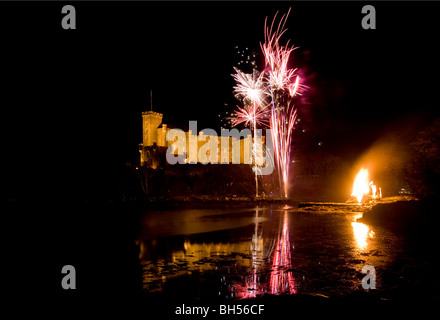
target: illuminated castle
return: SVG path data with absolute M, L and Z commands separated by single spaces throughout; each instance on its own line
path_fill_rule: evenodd
M 159 167 L 161 160 L 169 147 L 171 147 L 172 153 L 176 156 L 180 157 L 184 163 L 196 163 L 201 150 L 211 162 L 224 163 L 252 164 L 252 146 L 253 140 L 250 134 L 245 137 L 239 138 L 229 136 L 225 137 L 219 136 L 217 140 L 217 159 L 213 159 L 210 155 L 212 148 L 207 151 L 206 145 L 202 150 L 201 148 L 211 140 L 214 136 L 202 132 L 194 133 L 190 131 L 182 132 L 186 139 L 183 139 L 185 145 L 180 144 L 181 148 L 177 148 L 178 144 L 176 140 L 172 141 L 167 141 L 167 135 L 171 129 L 166 124 L 162 124 L 163 114 L 152 111 L 142 112 L 142 117 L 143 123 L 142 127 L 143 133 L 143 138 L 142 142 L 139 146 L 141 166 L 146 166 L 155 169 Z M 215 152 L 212 156 L 215 157 Z

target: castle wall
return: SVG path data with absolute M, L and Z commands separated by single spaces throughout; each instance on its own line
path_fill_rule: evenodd
M 142 112 L 143 120 L 143 144 L 140 145 L 140 152 L 141 164 L 148 162 L 149 153 L 147 149 L 155 144 L 159 147 L 163 147 L 167 148 L 172 145 L 174 149 L 174 154 L 182 154 L 186 151 L 186 163 L 198 163 L 200 150 L 205 144 L 210 143 L 211 136 L 205 134 L 205 140 L 201 142 L 199 138 L 203 136 L 203 132 L 193 133 L 190 131 L 185 133 L 185 142 L 178 140 L 177 143 L 173 141 L 166 141 L 166 135 L 170 129 L 164 124 L 160 127 L 162 121 L 163 115 L 152 111 Z M 231 163 L 252 164 L 252 149 L 253 139 L 251 136 L 241 139 L 230 137 L 225 137 L 219 136 L 216 143 L 217 149 L 217 154 L 210 148 L 205 147 L 201 150 L 205 152 L 211 161 L 215 156 L 218 163 Z M 259 160 L 261 156 L 257 156 L 257 164 L 262 165 Z M 185 144 L 186 148 L 182 148 Z
M 166 135 L 169 130 L 166 124 L 161 124 L 163 125 L 159 128 L 157 128 L 157 145 L 161 147 L 168 147 L 168 144 L 166 140 Z

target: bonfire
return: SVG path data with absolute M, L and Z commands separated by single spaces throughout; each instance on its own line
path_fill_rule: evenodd
M 350 198 L 347 202 L 365 203 L 378 199 L 382 197 L 382 191 L 380 187 L 378 193 L 377 188 L 373 181 L 370 182 L 368 169 L 362 168 L 358 173 L 355 178 L 353 185 L 352 193 Z

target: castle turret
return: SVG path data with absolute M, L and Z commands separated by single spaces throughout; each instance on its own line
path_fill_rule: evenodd
M 163 114 L 151 111 L 147 111 L 142 113 L 143 121 L 143 147 L 152 146 L 155 142 L 157 145 L 158 141 L 157 133 L 157 129 L 161 123 L 162 122 Z

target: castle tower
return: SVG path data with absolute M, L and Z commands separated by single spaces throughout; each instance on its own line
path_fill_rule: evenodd
M 166 136 L 168 131 L 167 124 L 162 124 L 161 128 L 158 128 L 157 131 L 157 136 L 158 134 L 157 141 L 157 145 L 161 147 L 167 147 L 167 145 Z
M 151 111 L 145 111 L 147 112 L 142 112 L 143 122 L 143 147 L 151 146 L 155 143 L 157 144 L 158 142 L 157 129 L 161 123 L 162 122 L 163 114 Z

